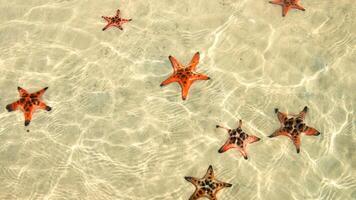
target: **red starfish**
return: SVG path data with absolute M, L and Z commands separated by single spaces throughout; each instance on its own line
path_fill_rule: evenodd
M 193 57 L 188 67 L 185 67 L 176 60 L 173 56 L 169 56 L 169 60 L 170 60 L 174 71 L 172 75 L 164 81 L 162 82 L 160 86 L 164 86 L 173 82 L 178 82 L 182 89 L 182 99 L 185 100 L 188 94 L 190 87 L 194 81 L 199 80 L 206 80 L 210 79 L 207 75 L 199 74 L 195 72 L 196 66 L 198 65 L 200 56 L 199 52 L 197 52 Z
M 258 141 L 261 139 L 253 135 L 249 135 L 244 132 L 241 128 L 242 124 L 242 120 L 239 120 L 238 128 L 234 129 L 227 128 L 219 125 L 216 126 L 216 128 L 222 128 L 228 131 L 229 135 L 228 139 L 223 146 L 219 149 L 218 153 L 222 153 L 232 148 L 237 148 L 237 149 L 245 159 L 248 159 L 247 152 L 247 144 L 253 143 Z
M 283 9 L 282 15 L 283 17 L 286 16 L 286 15 L 290 9 L 296 9 L 304 11 L 306 10 L 301 6 L 298 3 L 299 0 L 272 0 L 274 1 L 269 1 L 269 3 L 274 4 L 281 5 Z
M 277 108 L 276 107 L 275 111 L 279 120 L 282 126 L 278 129 L 271 135 L 268 137 L 274 137 L 282 135 L 289 137 L 293 142 L 296 147 L 297 153 L 301 152 L 300 151 L 300 146 L 301 144 L 300 139 L 301 133 L 305 133 L 307 135 L 312 136 L 316 136 L 320 134 L 321 133 L 314 128 L 307 126 L 304 122 L 305 116 L 308 110 L 307 106 L 305 106 L 303 110 L 298 114 L 290 114 L 291 118 L 285 113 L 279 112 Z
M 6 106 L 6 108 L 9 112 L 14 111 L 20 108 L 20 110 L 24 112 L 25 120 L 25 126 L 29 125 L 32 118 L 32 116 L 33 112 L 37 109 L 43 109 L 49 111 L 51 110 L 51 107 L 47 106 L 41 99 L 41 98 L 44 93 L 48 88 L 49 87 L 46 87 L 36 92 L 30 94 L 25 90 L 19 87 L 18 88 L 20 98 L 18 101 L 14 102 L 13 103 Z
M 222 182 L 216 179 L 215 178 L 212 166 L 210 165 L 204 177 L 200 179 L 199 178 L 191 177 L 184 177 L 187 181 L 191 182 L 196 188 L 195 192 L 193 193 L 189 199 L 190 200 L 195 200 L 200 198 L 205 197 L 211 200 L 217 200 L 216 194 L 222 189 L 226 187 L 230 187 L 233 185 L 229 183 Z
M 109 23 L 101 30 L 105 31 L 108 28 L 112 26 L 114 26 L 120 29 L 121 30 L 123 30 L 122 25 L 128 22 L 133 20 L 131 19 L 125 19 L 120 17 L 120 11 L 118 8 L 116 15 L 112 17 L 104 16 L 101 17 L 106 20 Z

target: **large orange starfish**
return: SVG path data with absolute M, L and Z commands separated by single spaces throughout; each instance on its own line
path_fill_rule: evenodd
M 47 106 L 41 99 L 41 98 L 44 93 L 48 88 L 49 87 L 46 87 L 36 92 L 30 94 L 25 90 L 20 87 L 18 87 L 18 91 L 20 96 L 19 100 L 7 105 L 6 108 L 9 112 L 19 109 L 23 112 L 24 112 L 25 122 L 25 126 L 29 125 L 32 118 L 33 112 L 37 109 L 43 109 L 49 111 L 51 110 L 51 107 Z
M 120 11 L 118 8 L 116 15 L 112 17 L 106 16 L 102 16 L 102 18 L 106 20 L 108 24 L 101 30 L 105 31 L 108 28 L 112 26 L 119 28 L 121 30 L 123 30 L 122 25 L 128 22 L 133 20 L 131 19 L 125 19 L 120 17 Z
M 229 183 L 222 182 L 216 179 L 215 178 L 212 166 L 210 165 L 204 177 L 202 178 L 189 177 L 185 177 L 186 180 L 190 182 L 194 185 L 196 189 L 189 199 L 190 200 L 195 200 L 200 198 L 205 197 L 211 200 L 217 200 L 216 194 L 222 189 L 226 187 L 230 187 L 233 185 Z
M 282 15 L 283 17 L 286 16 L 286 15 L 290 9 L 296 9 L 300 10 L 305 11 L 305 10 L 302 6 L 298 4 L 299 0 L 272 0 L 274 1 L 269 1 L 269 3 L 274 4 L 281 5 L 282 7 Z
M 289 137 L 293 142 L 296 148 L 298 154 L 300 152 L 301 138 L 300 140 L 301 133 L 305 133 L 307 135 L 311 136 L 315 136 L 320 135 L 320 132 L 318 131 L 314 128 L 307 126 L 304 122 L 305 116 L 308 110 L 307 106 L 305 106 L 303 110 L 298 114 L 288 114 L 280 112 L 279 111 L 276 107 L 275 111 L 279 120 L 282 126 L 278 129 L 271 135 L 268 137 L 274 137 L 282 135 Z
M 182 98 L 184 101 L 187 97 L 190 88 L 193 82 L 197 80 L 206 80 L 210 79 L 207 75 L 199 74 L 195 72 L 196 66 L 198 65 L 200 56 L 199 52 L 197 52 L 193 57 L 188 67 L 185 67 L 176 60 L 173 56 L 169 56 L 169 59 L 174 70 L 172 75 L 164 81 L 162 82 L 160 86 L 164 86 L 173 82 L 178 82 L 182 89 Z
M 232 148 L 236 148 L 241 154 L 245 159 L 248 159 L 247 150 L 247 145 L 256 142 L 260 140 L 261 139 L 253 135 L 249 135 L 244 132 L 241 128 L 242 124 L 242 120 L 239 120 L 239 123 L 237 128 L 236 129 L 232 129 L 221 126 L 216 124 L 216 128 L 221 128 L 225 129 L 229 133 L 229 137 L 227 141 L 225 143 L 217 152 L 222 153 Z

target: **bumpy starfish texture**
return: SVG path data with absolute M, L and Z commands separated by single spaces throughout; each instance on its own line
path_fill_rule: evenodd
M 278 129 L 271 135 L 268 137 L 274 137 L 282 135 L 285 136 L 289 137 L 293 142 L 296 148 L 298 154 L 300 152 L 301 138 L 300 140 L 301 133 L 304 133 L 309 136 L 316 136 L 320 135 L 320 132 L 314 128 L 306 125 L 304 122 L 305 117 L 308 111 L 308 109 L 306 105 L 303 110 L 298 114 L 288 114 L 280 112 L 276 107 L 275 112 L 276 114 L 277 112 L 277 116 L 282 126 Z
M 120 17 L 120 11 L 118 8 L 116 15 L 112 17 L 107 16 L 103 16 L 101 17 L 107 21 L 107 25 L 101 30 L 105 31 L 108 28 L 113 26 L 119 28 L 121 30 L 123 30 L 122 25 L 130 21 L 132 21 L 132 19 L 125 19 Z
M 7 105 L 6 108 L 9 112 L 19 109 L 24 113 L 25 121 L 25 126 L 29 125 L 32 118 L 33 113 L 38 109 L 41 109 L 49 111 L 51 110 L 51 107 L 47 106 L 41 99 L 42 96 L 48 88 L 49 87 L 46 87 L 36 92 L 30 94 L 25 90 L 19 87 L 18 86 L 18 91 L 20 96 L 19 100 Z
M 200 56 L 199 52 L 197 52 L 193 57 L 190 63 L 187 67 L 185 67 L 180 63 L 172 56 L 169 56 L 169 59 L 173 68 L 173 73 L 171 76 L 161 83 L 161 87 L 169 84 L 173 82 L 178 82 L 182 89 L 182 100 L 186 100 L 189 90 L 193 82 L 197 80 L 206 80 L 210 79 L 207 75 L 199 74 L 195 72 L 196 66 L 198 65 Z
M 282 6 L 282 15 L 283 17 L 286 16 L 286 15 L 290 9 L 296 9 L 300 10 L 305 11 L 305 10 L 302 6 L 298 4 L 299 0 L 272 0 L 274 1 L 269 1 L 269 3 L 278 5 Z
M 222 182 L 220 181 L 215 178 L 213 169 L 211 165 L 210 165 L 204 177 L 202 178 L 189 177 L 185 177 L 186 180 L 190 182 L 194 185 L 196 189 L 189 199 L 190 200 L 197 200 L 197 199 L 205 197 L 211 200 L 217 200 L 216 196 L 219 191 L 224 188 L 233 186 L 231 185 L 233 184 Z
M 247 150 L 247 145 L 256 142 L 260 140 L 261 139 L 253 135 L 249 135 L 244 132 L 241 128 L 242 124 L 242 120 L 239 120 L 238 126 L 236 129 L 232 129 L 221 126 L 216 124 L 216 128 L 221 128 L 225 129 L 228 133 L 229 137 L 225 143 L 217 152 L 222 153 L 232 148 L 236 148 L 241 154 L 245 159 L 248 159 Z

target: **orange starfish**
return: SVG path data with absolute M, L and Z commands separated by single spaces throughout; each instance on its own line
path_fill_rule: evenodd
M 206 80 L 210 79 L 207 75 L 199 74 L 195 72 L 196 66 L 198 65 L 200 56 L 199 52 L 197 52 L 193 57 L 188 67 L 185 67 L 176 60 L 173 56 L 169 56 L 169 61 L 170 59 L 173 69 L 173 73 L 169 78 L 162 82 L 160 86 L 164 86 L 173 82 L 178 82 L 182 89 L 182 99 L 185 100 L 188 94 L 188 92 L 193 82 L 197 80 Z
M 37 109 L 43 109 L 49 111 L 51 110 L 51 107 L 47 106 L 41 99 L 41 98 L 44 93 L 48 88 L 49 87 L 46 87 L 34 93 L 29 94 L 27 91 L 19 87 L 18 88 L 20 99 L 17 101 L 7 105 L 6 108 L 9 112 L 19 109 L 23 112 L 24 112 L 25 122 L 25 126 L 29 125 L 32 118 L 33 112 Z
M 279 112 L 279 111 L 276 107 L 275 111 L 279 120 L 282 126 L 278 129 L 271 135 L 268 137 L 274 137 L 282 135 L 289 137 L 293 142 L 296 148 L 298 154 L 300 151 L 301 140 L 300 139 L 301 133 L 305 133 L 307 135 L 311 136 L 315 136 L 320 135 L 320 132 L 318 131 L 314 128 L 307 126 L 304 122 L 305 116 L 308 110 L 308 106 L 305 106 L 303 110 L 298 114 L 291 114 L 287 115 L 286 113 Z M 287 117 L 290 116 L 292 117 Z
M 299 0 L 272 0 L 274 1 L 269 1 L 269 3 L 274 4 L 281 5 L 283 10 L 282 15 L 283 17 L 286 16 L 286 15 L 290 9 L 296 9 L 304 11 L 306 10 L 301 6 L 298 4 Z
M 118 8 L 116 15 L 112 17 L 104 16 L 101 17 L 106 20 L 108 24 L 101 30 L 105 31 L 108 28 L 112 26 L 114 26 L 120 29 L 121 30 L 123 30 L 122 25 L 128 22 L 133 20 L 131 19 L 125 19 L 120 17 L 120 11 Z
M 256 142 L 260 140 L 261 139 L 253 135 L 249 135 L 244 132 L 241 128 L 242 124 L 242 120 L 239 120 L 238 128 L 234 129 L 227 128 L 216 124 L 216 128 L 221 128 L 225 129 L 229 133 L 229 137 L 225 144 L 220 148 L 218 152 L 222 153 L 232 148 L 236 148 L 241 154 L 246 159 L 248 159 L 247 152 L 247 145 Z
M 196 188 L 195 192 L 193 193 L 189 199 L 190 200 L 196 200 L 200 198 L 205 197 L 211 200 L 217 200 L 216 194 L 222 189 L 226 187 L 230 187 L 233 185 L 229 183 L 222 182 L 216 179 L 215 178 L 212 166 L 210 165 L 204 177 L 200 179 L 199 178 L 191 177 L 185 177 L 185 179 L 193 184 Z

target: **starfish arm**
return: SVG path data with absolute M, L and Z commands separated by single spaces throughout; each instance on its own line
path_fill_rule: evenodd
M 53 109 L 51 107 L 46 105 L 45 103 L 41 102 L 40 102 L 38 106 L 39 109 L 42 109 L 47 111 L 51 111 Z
M 169 58 L 170 61 L 173 69 L 175 73 L 178 69 L 182 68 L 183 68 L 183 67 L 176 58 L 170 55 Z
M 239 147 L 235 144 L 230 142 L 230 139 L 228 139 L 224 145 L 218 150 L 219 153 L 223 153 L 230 149 Z
M 203 179 L 212 179 L 216 176 L 214 176 L 214 172 L 212 166 L 213 165 L 209 165 L 209 166 L 205 175 Z
M 121 19 L 121 24 L 122 24 L 132 21 L 132 19 Z
M 196 52 L 191 61 L 189 65 L 189 69 L 193 71 L 195 70 L 197 65 L 198 65 L 200 57 L 200 53 L 198 52 Z
M 20 105 L 20 100 L 17 101 L 7 105 L 6 108 L 8 112 L 14 111 L 18 109 Z
M 173 82 L 178 82 L 179 80 L 179 78 L 175 75 L 173 75 L 171 76 L 164 81 L 160 84 L 161 87 L 169 84 Z
M 247 152 L 245 148 L 238 148 L 239 151 L 246 161 L 248 158 Z
M 251 144 L 252 143 L 256 142 L 260 140 L 260 138 L 257 138 L 259 137 L 253 135 L 249 135 L 247 138 L 247 143 Z
M 24 97 L 29 95 L 29 93 L 24 89 L 20 87 L 18 87 L 18 90 L 20 97 Z
M 121 30 L 123 30 L 123 27 L 119 24 L 117 25 L 113 25 L 116 27 L 120 29 Z
M 104 31 L 110 27 L 113 26 L 113 23 L 109 22 L 102 30 Z
M 217 183 L 215 183 L 215 188 L 216 188 L 214 192 L 214 196 L 216 196 L 219 191 L 224 188 L 231 187 L 232 187 L 232 184 L 228 183 L 227 183 L 220 181 L 217 180 Z
M 216 124 L 216 128 L 220 128 L 224 129 L 229 132 L 231 131 L 231 129 L 223 126 L 217 125 Z
M 304 132 L 306 135 L 311 136 L 316 136 L 320 135 L 320 132 L 314 128 L 312 127 L 306 126 L 306 128 Z
M 205 196 L 205 191 L 202 189 L 196 189 L 194 193 L 190 196 L 189 200 L 196 200 Z
M 282 16 L 285 17 L 290 9 L 291 7 L 292 6 L 283 5 L 283 6 L 282 10 L 283 8 Z
M 242 122 L 241 118 L 238 122 L 238 128 L 241 128 L 242 126 Z
M 304 8 L 298 4 L 294 4 L 293 6 L 292 4 L 292 8 L 297 9 L 303 11 L 305 11 L 305 8 Z
M 32 117 L 32 110 L 28 110 L 30 111 L 24 111 L 25 122 L 24 125 L 27 126 L 30 124 Z
M 308 111 L 308 107 L 306 105 L 301 112 L 296 116 L 300 118 L 303 120 L 304 120 L 306 115 Z
M 106 16 L 102 16 L 102 18 L 108 22 L 108 23 L 111 22 L 111 17 Z
M 34 93 L 30 94 L 30 97 L 33 98 L 41 98 L 42 96 L 48 88 L 49 87 L 46 87 Z
M 198 178 L 186 176 L 185 178 L 184 176 L 185 180 L 188 180 L 186 181 L 190 182 L 197 187 L 198 185 L 199 178 L 198 180 Z
M 188 96 L 189 90 L 192 84 L 192 81 L 187 81 L 185 84 L 181 81 L 179 81 L 180 86 L 181 84 L 182 92 L 182 99 L 185 100 L 186 100 L 187 96 Z
M 274 1 L 269 1 L 269 3 L 279 5 L 283 5 L 283 1 L 281 0 L 272 0 Z
M 287 114 L 285 113 L 280 112 L 277 107 L 276 109 L 275 107 L 275 113 L 277 113 L 277 116 L 281 124 L 284 124 L 287 118 Z
M 292 138 L 292 140 L 296 148 L 297 153 L 301 152 L 300 151 L 300 147 L 301 143 L 300 139 L 300 135 L 296 135 L 296 136 Z
M 282 135 L 289 137 L 291 137 L 289 133 L 285 131 L 281 128 L 279 129 L 278 129 L 273 133 L 269 136 L 267 137 L 273 138 L 271 137 L 276 137 Z
M 197 80 L 208 80 L 211 78 L 206 75 L 202 74 L 193 74 L 190 78 L 190 80 L 194 81 Z

